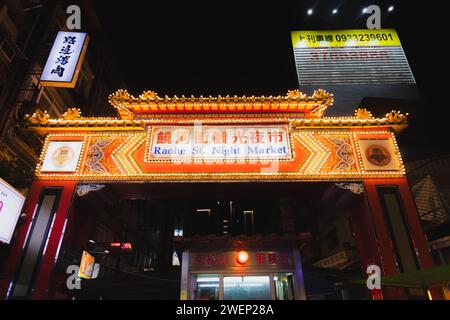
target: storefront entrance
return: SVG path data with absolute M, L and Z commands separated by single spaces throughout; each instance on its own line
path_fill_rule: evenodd
M 219 300 L 222 296 L 224 300 L 294 300 L 295 295 L 294 290 L 294 282 L 293 273 L 275 273 L 267 275 L 236 275 L 228 276 L 221 274 L 200 274 L 192 275 L 194 283 L 192 300 Z
M 194 300 L 286 300 L 306 299 L 305 295 L 302 274 L 298 276 L 296 272 L 301 273 L 301 266 L 296 270 L 292 270 L 284 272 L 279 268 L 276 272 L 274 267 L 270 268 L 253 268 L 261 270 L 257 271 L 239 270 L 237 267 L 236 270 L 225 269 L 219 270 L 223 273 L 204 273 L 200 270 L 190 272 L 188 280 L 189 291 L 187 299 Z M 181 298 L 187 298 L 182 296 Z

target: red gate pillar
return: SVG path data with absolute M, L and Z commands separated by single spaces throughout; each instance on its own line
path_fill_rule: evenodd
M 0 285 L 0 297 L 6 298 L 10 286 L 14 280 L 15 274 L 18 268 L 23 254 L 23 250 L 29 234 L 33 219 L 33 216 L 38 207 L 42 190 L 46 188 L 62 188 L 61 196 L 56 211 L 53 226 L 50 232 L 47 247 L 43 256 L 40 262 L 40 267 L 37 273 L 36 280 L 34 284 L 34 290 L 32 294 L 32 298 L 37 299 L 45 298 L 47 286 L 51 271 L 54 264 L 67 216 L 71 206 L 75 188 L 77 181 L 34 181 L 23 208 L 22 212 L 26 214 L 26 218 L 24 222 L 19 222 L 16 231 L 16 235 L 14 239 L 4 268 Z
M 416 253 L 420 268 L 423 269 L 433 267 L 433 261 L 430 254 L 425 234 L 423 231 L 413 197 L 408 184 L 406 178 L 400 179 L 365 179 L 364 183 L 367 201 L 371 215 L 374 229 L 378 244 L 382 270 L 384 275 L 396 274 L 399 273 L 396 265 L 395 254 L 392 239 L 390 238 L 380 198 L 377 189 L 380 186 L 385 186 L 396 187 L 398 191 L 402 209 L 403 209 L 410 237 Z M 385 298 L 407 298 L 403 290 L 394 290 L 382 290 L 385 294 Z M 433 298 L 438 299 L 441 297 L 439 292 L 433 290 L 434 293 Z
M 358 255 L 363 276 L 367 276 L 365 272 L 369 265 L 382 265 L 379 247 L 376 240 L 375 231 L 373 227 L 371 214 L 365 199 L 361 197 L 361 198 L 354 202 L 350 208 L 352 228 L 354 232 L 355 242 Z M 382 294 L 378 290 L 374 289 L 369 292 L 374 300 L 382 299 Z

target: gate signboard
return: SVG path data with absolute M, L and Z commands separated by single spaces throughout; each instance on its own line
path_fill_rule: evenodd
M 241 160 L 258 159 L 290 159 L 291 155 L 288 129 L 286 125 L 276 126 L 185 126 L 157 127 L 153 129 L 152 133 L 150 149 L 148 160 L 174 160 L 177 158 L 191 159 L 195 160 L 199 159 L 210 160 L 225 160 L 237 159 Z

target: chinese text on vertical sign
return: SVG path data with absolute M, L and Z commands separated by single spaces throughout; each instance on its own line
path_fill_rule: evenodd
M 60 31 L 57 35 L 42 73 L 40 81 L 43 86 L 55 86 L 74 87 L 76 82 L 79 70 L 84 53 L 87 44 L 88 38 L 86 33 L 76 32 L 66 32 Z

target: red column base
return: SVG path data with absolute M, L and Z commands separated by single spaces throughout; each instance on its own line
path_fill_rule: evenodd
M 0 297 L 7 298 L 8 291 L 18 269 L 22 256 L 24 247 L 27 240 L 29 230 L 31 226 L 34 213 L 38 206 L 42 190 L 49 187 L 55 188 L 57 187 L 62 188 L 62 192 L 55 215 L 53 226 L 49 238 L 46 251 L 42 258 L 40 268 L 38 272 L 32 296 L 33 299 L 42 299 L 46 297 L 46 291 L 50 275 L 55 259 L 62 235 L 67 216 L 71 206 L 74 192 L 77 182 L 75 181 L 34 181 L 31 188 L 22 211 L 27 216 L 25 221 L 17 226 L 15 234 L 7 260 L 0 284 Z

